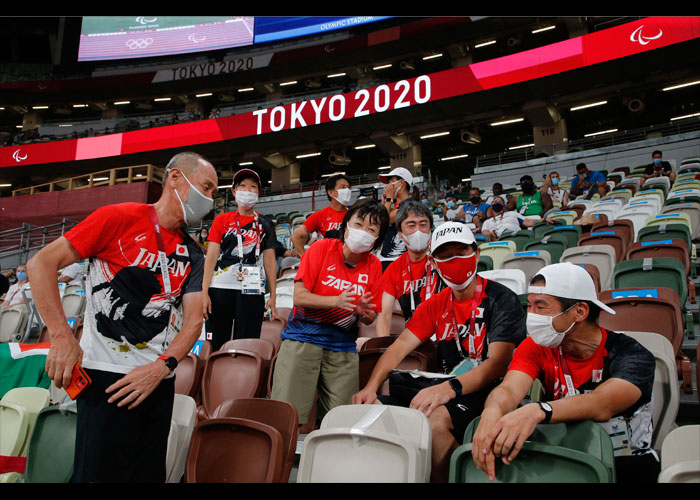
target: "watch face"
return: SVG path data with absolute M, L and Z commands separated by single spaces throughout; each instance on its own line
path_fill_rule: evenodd
M 543 402 L 542 401 L 541 406 L 548 411 L 552 411 L 552 409 L 551 405 L 545 402 Z

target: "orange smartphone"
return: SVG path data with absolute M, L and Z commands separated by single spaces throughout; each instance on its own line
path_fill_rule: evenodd
M 91 380 L 80 364 L 76 364 L 72 373 L 72 377 L 70 385 L 65 388 L 66 392 L 73 401 L 81 394 L 81 392 L 91 384 Z

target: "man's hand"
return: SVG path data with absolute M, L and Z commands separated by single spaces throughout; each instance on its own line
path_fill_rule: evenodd
M 169 375 L 170 371 L 162 360 L 159 359 L 154 362 L 135 368 L 130 372 L 106 389 L 107 394 L 113 393 L 108 400 L 108 403 L 119 401 L 116 406 L 121 407 L 127 405 L 130 410 L 142 403 L 157 387 L 163 379 Z
M 50 335 L 51 341 L 51 346 L 46 360 L 45 369 L 50 378 L 53 380 L 57 388 L 68 387 L 70 384 L 73 370 L 75 365 L 82 362 L 83 351 L 68 324 L 66 323 L 64 332 L 59 335 Z
M 396 187 L 393 183 L 389 183 L 385 185 L 384 190 L 384 197 L 394 199 L 396 194 Z
M 209 320 L 208 315 L 211 314 L 211 300 L 209 296 L 208 292 L 202 292 L 202 305 L 203 317 L 205 320 Z
M 273 320 L 279 319 L 278 313 L 276 307 L 276 298 L 270 297 L 267 302 L 265 306 L 265 310 L 270 309 L 271 311 L 271 315 Z
M 440 406 L 444 405 L 456 396 L 456 394 L 447 381 L 440 384 L 422 389 L 413 399 L 410 404 L 410 408 L 418 410 L 424 413 L 429 418 L 434 411 Z
M 371 390 L 366 387 L 360 391 L 352 396 L 351 400 L 351 404 L 381 404 L 378 400 L 376 391 Z
M 492 449 L 494 437 L 500 431 L 499 422 L 502 415 L 498 410 L 491 408 L 487 408 L 482 412 L 479 424 L 474 434 L 472 441 L 472 456 L 476 467 L 486 473 L 491 481 L 495 478 L 495 456 Z

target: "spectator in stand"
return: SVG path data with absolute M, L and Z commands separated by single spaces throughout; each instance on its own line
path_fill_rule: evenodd
M 583 268 L 570 263 L 560 263 L 545 267 L 531 280 L 528 299 L 527 328 L 529 335 L 518 347 L 502 383 L 493 390 L 486 401 L 479 425 L 474 435 L 472 452 L 476 466 L 493 479 L 495 475 L 495 459 L 501 459 L 506 466 L 516 459 L 522 445 L 538 424 L 591 420 L 601 423 L 611 436 L 614 444 L 617 481 L 623 483 L 655 482 L 660 470 L 658 458 L 651 448 L 652 432 L 652 389 L 654 380 L 655 362 L 653 355 L 631 337 L 602 328 L 596 323 L 601 308 L 614 315 L 613 310 L 598 301 L 593 280 Z M 537 379 L 542 383 L 544 394 L 543 402 L 519 405 Z
M 487 217 L 489 205 L 483 202 L 481 198 L 481 193 L 478 188 L 472 187 L 469 192 L 469 204 L 463 205 L 461 209 L 465 216 L 464 218 L 465 222 L 470 222 L 474 224 L 476 228 L 480 228 L 482 223 Z
M 277 319 L 276 302 L 276 288 L 277 266 L 275 252 L 276 235 L 271 223 L 267 218 L 262 217 L 254 210 L 260 188 L 260 178 L 253 169 L 241 169 L 234 175 L 232 188 L 237 206 L 237 210 L 220 214 L 214 219 L 209 234 L 202 287 L 203 295 L 203 315 L 206 320 L 207 339 L 212 341 L 212 350 L 217 350 L 228 340 L 240 338 L 259 338 L 266 309 L 271 309 L 273 319 Z M 266 282 L 270 293 L 269 301 L 265 302 L 265 286 Z
M 202 321 L 202 272 L 204 257 L 195 243 L 182 228 L 183 224 L 196 225 L 211 210 L 218 183 L 214 167 L 196 153 L 179 153 L 166 166 L 162 195 L 155 204 L 125 203 L 100 208 L 64 235 L 39 251 L 27 265 L 36 306 L 48 329 L 51 344 L 45 369 L 58 388 L 67 387 L 76 364 L 80 364 L 92 381 L 77 400 L 77 429 L 72 482 L 132 483 L 166 482 L 166 460 L 174 397 L 174 368 L 190 351 L 201 333 Z M 88 302 L 80 344 L 76 339 L 63 311 L 57 284 L 58 270 L 80 260 L 90 258 L 86 296 Z
M 313 233 L 325 238 L 328 232 L 328 237 L 337 237 L 338 230 L 350 204 L 352 194 L 350 180 L 344 175 L 338 174 L 327 178 L 325 189 L 330 205 L 311 214 L 294 232 L 292 236 L 292 242 L 297 255 L 301 257 L 304 253 Z
M 601 172 L 589 170 L 585 163 L 580 163 L 575 166 L 577 174 L 572 180 L 572 184 L 570 190 L 570 195 L 574 197 L 582 197 L 589 200 L 593 195 L 597 193 L 602 197 L 609 191 L 609 187 L 606 182 L 605 177 Z
M 447 192 L 445 195 L 445 203 L 442 208 L 446 221 L 450 221 L 459 220 L 464 221 L 465 215 L 464 211 L 458 201 L 454 193 L 452 192 Z
M 500 182 L 495 182 L 492 187 L 492 193 L 486 201 L 489 206 L 493 203 L 493 198 L 497 196 L 503 197 L 507 203 L 510 199 L 510 195 L 504 193 L 503 186 Z M 487 214 L 488 217 L 491 214 Z
M 432 431 L 432 476 L 436 482 L 447 481 L 450 456 L 462 441 L 467 424 L 480 414 L 487 396 L 505 374 L 515 349 L 526 336 L 524 311 L 516 294 L 502 284 L 479 277 L 476 272 L 480 250 L 468 226 L 459 222 L 446 222 L 433 232 L 430 245 L 431 262 L 448 287 L 420 304 L 399 337 L 380 357 L 366 386 L 351 399 L 354 404 L 374 404 L 377 400 L 377 393 L 385 380 L 404 358 L 424 341 L 436 334 L 438 358 L 442 373 L 454 376 L 450 378 L 431 379 L 434 385 L 416 391 L 406 397 L 393 393 L 382 402 L 410 407 L 423 412 L 430 420 Z
M 432 214 L 427 206 L 421 203 L 412 201 L 402 204 L 397 214 L 396 221 L 399 237 L 406 243 L 407 251 L 389 265 L 384 272 L 382 279 L 383 292 L 382 299 L 382 310 L 377 319 L 376 330 L 377 336 L 390 336 L 391 320 L 394 311 L 395 302 L 398 301 L 405 321 L 408 321 L 419 304 L 444 288 L 444 284 L 430 262 L 427 255 L 429 247 L 432 224 Z
M 388 212 L 382 204 L 372 199 L 363 199 L 355 203 L 347 212 L 340 228 L 340 238 L 326 238 L 312 245 L 301 260 L 295 279 L 293 311 L 282 334 L 282 341 L 275 365 L 271 398 L 289 402 L 297 408 L 300 424 L 305 424 L 317 393 L 320 419 L 335 406 L 349 404 L 351 396 L 358 390 L 359 360 L 356 350 L 358 323 L 372 324 L 381 310 L 381 263 L 371 252 L 378 248 L 388 227 Z
M 652 154 L 652 163 L 646 166 L 643 176 L 645 180 L 652 178 L 664 176 L 669 178 L 671 185 L 675 182 L 676 176 L 669 162 L 662 160 L 662 152 L 659 150 L 655 150 Z
M 389 264 L 395 260 L 406 251 L 406 246 L 403 240 L 399 237 L 397 228 L 395 223 L 398 210 L 402 203 L 412 199 L 412 189 L 414 181 L 412 174 L 406 169 L 401 166 L 392 170 L 387 174 L 379 175 L 380 181 L 385 184 L 384 192 L 382 196 L 382 203 L 389 212 L 390 219 L 390 225 L 381 247 L 379 258 L 382 263 L 383 271 L 387 268 Z
M 83 277 L 85 274 L 86 270 L 85 266 L 77 262 L 72 264 L 61 270 L 61 272 L 58 278 L 58 283 L 66 283 L 70 285 L 78 284 L 83 285 Z
M 5 299 L 0 306 L 5 309 L 16 307 L 25 304 L 25 295 L 27 300 L 31 300 L 32 297 L 25 265 L 20 265 L 15 269 L 15 274 L 17 281 L 9 287 L 5 295 Z
M 551 199 L 560 203 L 562 208 L 567 206 L 569 202 L 569 194 L 566 190 L 559 188 L 560 178 L 558 172 L 552 172 L 547 176 L 544 184 L 540 190 L 548 194 Z
M 517 196 L 513 196 L 507 206 L 507 211 L 517 210 L 520 215 L 527 216 L 532 216 L 534 215 L 542 217 L 547 211 L 551 209 L 553 205 L 551 199 L 548 194 L 537 189 L 537 188 L 531 175 L 527 174 L 520 178 L 521 191 Z
M 505 202 L 502 197 L 498 196 L 494 198 L 490 208 L 493 216 L 485 221 L 481 227 L 481 233 L 488 236 L 493 240 L 499 239 L 505 233 L 516 232 L 520 230 L 524 227 L 532 227 L 535 223 L 535 219 L 528 219 L 521 215 L 516 211 L 505 211 Z

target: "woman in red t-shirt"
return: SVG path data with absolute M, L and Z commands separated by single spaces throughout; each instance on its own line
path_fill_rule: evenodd
M 290 402 L 298 411 L 300 424 L 306 423 L 317 391 L 320 417 L 335 406 L 349 404 L 351 396 L 357 391 L 359 380 L 359 360 L 356 350 L 358 321 L 371 325 L 381 308 L 381 263 L 371 252 L 380 245 L 389 225 L 389 218 L 387 210 L 373 199 L 358 201 L 347 213 L 340 228 L 340 239 L 327 238 L 314 244 L 303 256 L 295 279 L 294 308 L 282 336 L 283 341 L 276 360 L 271 399 Z
M 259 338 L 266 308 L 271 309 L 273 318 L 277 317 L 276 306 L 276 281 L 275 232 L 270 222 L 255 212 L 254 207 L 260 188 L 260 178 L 253 170 L 243 169 L 235 174 L 233 187 L 238 209 L 233 211 L 220 214 L 213 222 L 207 238 L 207 252 L 204 267 L 203 290 L 203 314 L 206 321 L 207 339 L 212 341 L 212 349 L 217 350 L 227 341 L 232 338 Z M 270 297 L 265 304 L 265 282 L 269 285 Z

